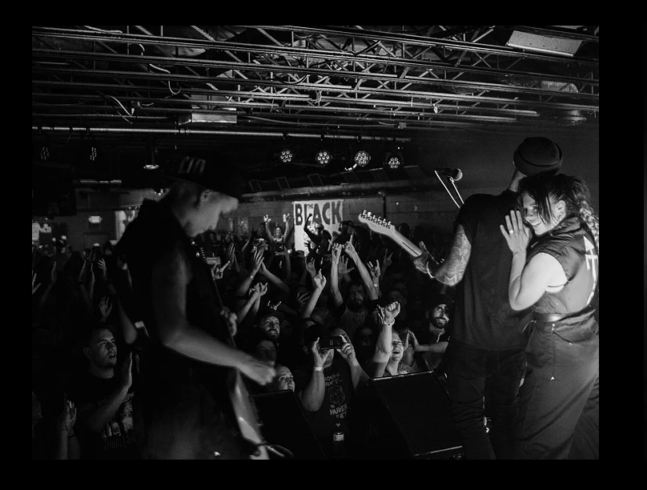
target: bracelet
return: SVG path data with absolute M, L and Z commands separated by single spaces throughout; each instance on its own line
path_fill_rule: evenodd
M 384 321 L 383 324 L 384 327 L 393 327 L 393 326 L 395 323 L 395 321 L 393 320 L 391 321 Z
M 314 371 L 319 372 L 323 371 L 324 367 L 323 369 L 323 366 L 319 366 L 321 367 L 314 367 Z
M 432 279 L 436 278 L 435 277 L 431 271 L 429 267 L 429 263 L 427 261 L 426 268 L 428 276 Z

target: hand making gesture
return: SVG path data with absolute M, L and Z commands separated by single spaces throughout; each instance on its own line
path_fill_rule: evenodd
M 325 365 L 328 360 L 334 356 L 334 350 L 332 349 L 326 350 L 323 356 L 320 354 L 319 347 L 319 338 L 317 338 L 311 347 L 311 351 L 313 359 L 313 368 L 321 368 Z
M 326 277 L 323 275 L 321 269 L 313 278 L 313 280 L 315 288 L 322 291 L 325 287 L 326 283 Z
M 339 258 L 338 267 L 338 273 L 341 275 L 349 274 L 351 272 L 356 268 L 354 267 L 348 267 L 348 262 L 349 258 L 347 257 L 341 257 Z
M 104 322 L 106 321 L 111 312 L 113 307 L 108 296 L 106 296 L 101 299 L 98 306 L 101 317 L 101 321 Z
M 345 361 L 352 365 L 358 362 L 356 356 L 355 350 L 352 344 L 345 334 L 340 336 L 344 339 L 344 343 L 341 348 L 335 349 L 341 356 Z
M 101 277 L 104 282 L 108 280 L 107 269 L 106 264 L 104 259 L 100 259 L 97 263 L 97 264 L 101 270 Z
M 57 419 L 56 423 L 56 427 L 58 432 L 64 432 L 68 433 L 68 438 L 73 431 L 73 429 L 76 421 L 77 413 L 76 407 L 72 401 L 68 399 L 66 394 L 64 394 L 64 401 L 63 408 L 60 414 Z
M 395 301 L 383 307 L 378 305 L 378 316 L 382 321 L 384 323 L 393 324 L 400 311 L 401 307 L 398 301 Z
M 513 254 L 521 252 L 525 253 L 531 237 L 530 227 L 526 226 L 523 222 L 521 212 L 513 210 L 509 215 L 505 217 L 506 225 L 500 225 L 501 231 L 509 247 Z
M 132 375 L 133 357 L 133 353 L 129 352 L 124 361 L 122 365 L 121 372 L 121 384 L 123 388 L 127 391 L 131 387 L 132 383 Z
M 370 274 L 372 280 L 374 285 L 379 285 L 379 282 L 381 274 L 380 265 L 378 260 L 376 260 L 374 265 L 371 261 L 367 262 L 367 268 Z

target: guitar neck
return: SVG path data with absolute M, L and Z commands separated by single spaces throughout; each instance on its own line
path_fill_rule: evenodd
M 413 257 L 417 257 L 422 254 L 422 250 L 396 230 L 391 231 L 391 237 L 396 243 Z

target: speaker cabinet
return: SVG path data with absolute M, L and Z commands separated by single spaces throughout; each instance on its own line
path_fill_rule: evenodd
M 326 459 L 324 454 L 309 426 L 303 413 L 301 405 L 295 394 L 289 390 L 251 395 L 261 423 L 261 433 L 270 444 L 279 445 L 289 450 L 297 460 L 316 459 Z M 280 459 L 271 453 L 270 459 Z
M 371 380 L 366 388 L 357 395 L 353 420 L 353 429 L 359 437 L 357 453 L 368 459 L 462 459 L 462 444 L 451 415 L 449 397 L 433 371 L 423 372 Z

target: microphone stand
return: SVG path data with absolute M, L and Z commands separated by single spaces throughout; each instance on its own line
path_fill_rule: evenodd
M 434 170 L 434 172 L 441 183 L 445 189 L 456 206 L 460 209 L 462 207 L 458 203 L 454 198 L 446 185 L 441 178 L 437 170 Z M 448 175 L 448 179 L 454 188 L 458 197 L 462 204 L 464 204 L 464 202 L 455 184 L 454 185 L 455 179 Z

